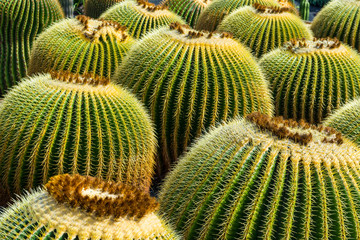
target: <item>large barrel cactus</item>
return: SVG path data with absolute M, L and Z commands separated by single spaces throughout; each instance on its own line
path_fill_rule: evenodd
M 216 30 L 218 26 L 223 19 L 227 15 L 238 8 L 244 6 L 252 5 L 255 3 L 259 3 L 265 6 L 274 7 L 281 7 L 281 5 L 278 1 L 274 0 L 214 0 L 200 15 L 196 24 L 195 28 L 199 30 L 205 30 L 212 31 Z
M 148 194 L 128 185 L 112 182 L 106 182 L 98 178 L 88 177 L 77 175 L 59 175 L 52 178 L 43 188 L 33 191 L 17 200 L 13 205 L 3 210 L 0 216 L 0 237 L 4 240 L 13 240 L 17 239 L 28 240 L 48 240 L 52 239 L 61 240 L 141 240 L 145 239 L 150 240 L 160 239 L 165 240 L 174 240 L 179 239 L 175 233 L 157 213 L 158 205 L 157 201 Z
M 200 135 L 202 131 L 213 125 L 219 121 L 231 118 L 237 115 L 244 115 L 253 111 L 260 111 L 272 114 L 273 106 L 267 83 L 257 63 L 249 51 L 241 44 L 233 39 L 227 33 L 209 33 L 199 32 L 175 23 L 168 27 L 160 29 L 145 37 L 131 49 L 123 62 L 116 71 L 113 80 L 129 87 L 142 99 L 150 110 L 157 129 L 157 135 L 160 142 L 161 154 L 160 168 L 165 172 L 169 169 L 171 163 L 175 162 L 178 156 L 182 153 L 195 137 Z
M 42 33 L 34 43 L 29 64 L 28 74 L 47 72 L 54 70 L 66 70 L 75 73 L 85 74 L 93 76 L 99 76 L 110 77 L 120 63 L 125 54 L 135 41 L 125 32 L 125 28 L 121 26 L 116 22 L 95 20 L 79 14 L 75 19 L 67 19 L 55 24 Z
M 258 113 L 247 115 L 247 120 L 240 118 L 213 130 L 198 140 L 166 178 L 160 194 L 160 210 L 186 239 L 226 239 L 230 240 L 247 239 L 360 239 L 360 196 L 358 192 L 360 185 L 360 149 L 353 143 L 331 128 L 327 127 L 311 125 L 303 121 L 285 120 L 279 117 L 274 118 Z
M 60 4 L 57 0 L 0 0 L 0 83 L 0 97 L 2 97 L 8 88 L 16 84 L 20 79 L 26 75 L 27 66 L 33 41 L 34 41 L 37 35 L 54 22 L 64 17 Z
M 97 18 L 104 12 L 112 6 L 116 4 L 117 3 L 124 1 L 125 0 L 85 0 L 84 9 L 86 15 L 93 18 Z
M 117 22 L 122 25 L 127 27 L 127 32 L 132 36 L 136 38 L 140 38 L 146 33 L 152 30 L 160 27 L 165 26 L 173 22 L 178 22 L 185 23 L 181 17 L 170 11 L 164 6 L 157 6 L 154 4 L 150 3 L 146 0 L 127 0 L 123 2 L 118 4 L 117 4 L 108 10 L 99 17 L 102 19 L 109 20 Z
M 314 37 L 334 37 L 360 51 L 360 23 L 359 19 L 360 5 L 360 1 L 356 0 L 334 0 L 327 5 L 317 14 L 312 23 L 311 28 L 314 33 Z
M 218 27 L 219 31 L 225 31 L 233 33 L 235 37 L 252 49 L 253 53 L 258 57 L 270 51 L 283 45 L 284 43 L 293 39 L 301 38 L 312 39 L 312 33 L 301 19 L 301 18 L 289 12 L 290 8 L 268 7 L 258 4 L 254 4 L 254 7 L 246 6 L 234 11 L 224 19 Z
M 111 83 L 105 78 L 95 78 L 84 75 L 77 75 L 61 72 L 51 74 L 41 75 L 25 80 L 19 85 L 13 88 L 5 97 L 0 107 L 0 182 L 8 193 L 20 193 L 22 189 L 30 189 L 46 182 L 51 176 L 64 173 L 77 173 L 84 175 L 96 176 L 109 180 L 114 180 L 135 185 L 143 189 L 148 190 L 154 169 L 156 142 L 152 125 L 150 119 L 142 105 L 134 96 L 121 88 Z
M 286 118 L 305 119 L 312 123 L 319 123 L 335 109 L 339 108 L 344 103 L 360 95 L 360 56 L 356 51 L 334 39 L 314 39 L 313 41 L 299 40 L 294 40 L 285 44 L 283 48 L 280 48 L 264 55 L 260 62 L 272 87 L 275 104 L 276 115 L 283 116 Z

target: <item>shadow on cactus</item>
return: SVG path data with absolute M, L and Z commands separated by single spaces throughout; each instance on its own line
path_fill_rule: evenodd
M 157 214 L 158 203 L 154 198 L 132 186 L 119 183 L 104 181 L 98 178 L 67 174 L 52 177 L 45 187 L 31 192 L 23 196 L 1 212 L 0 219 L 0 238 L 5 239 L 35 239 L 39 240 L 52 239 L 109 240 L 130 239 L 136 240 L 145 239 L 178 239 L 177 235 Z
M 108 82 L 110 79 L 98 77 L 94 78 L 86 75 L 71 74 L 67 72 L 55 72 L 51 74 L 35 76 L 22 82 L 7 94 L 0 107 L 0 184 L 4 187 L 8 194 L 21 193 L 22 189 L 30 189 L 44 183 L 52 176 L 64 173 L 77 173 L 84 175 L 96 176 L 109 180 L 114 180 L 135 185 L 145 190 L 149 188 L 155 164 L 154 155 L 156 148 L 156 141 L 151 121 L 141 103 L 131 94 L 120 87 Z
M 245 118 L 238 118 L 211 131 L 198 140 L 187 153 L 180 159 L 178 164 L 165 180 L 160 196 L 160 210 L 186 239 L 331 239 L 360 239 L 360 196 L 356 193 L 360 186 L 359 167 L 360 149 L 352 142 L 344 138 L 335 130 L 329 127 L 310 125 L 304 121 L 284 120 L 280 117 L 273 118 L 259 113 L 252 113 Z
M 79 14 L 75 19 L 67 19 L 55 24 L 40 35 L 34 44 L 32 51 L 29 65 L 28 74 L 47 72 L 54 70 L 66 70 L 71 72 L 90 75 L 94 77 L 99 76 L 110 77 L 122 60 L 127 51 L 136 41 L 125 32 L 125 28 L 115 22 L 95 20 Z
M 86 15 L 93 18 L 97 18 L 104 12 L 112 6 L 116 4 L 117 3 L 124 1 L 125 0 L 85 0 L 84 9 Z

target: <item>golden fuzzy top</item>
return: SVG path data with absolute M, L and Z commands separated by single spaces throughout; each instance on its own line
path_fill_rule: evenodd
M 285 12 L 291 12 L 291 9 L 288 7 L 275 7 L 265 6 L 258 3 L 254 3 L 253 6 L 257 11 L 258 13 L 273 14 L 277 14 Z
M 313 40 L 299 39 L 294 39 L 284 44 L 284 48 L 293 53 L 305 53 L 317 51 L 321 50 L 332 51 L 338 50 L 339 51 L 343 50 L 344 48 L 343 46 L 337 38 L 313 38 Z
M 150 12 L 154 12 L 160 10 L 164 10 L 168 9 L 168 7 L 163 5 L 156 5 L 152 3 L 150 3 L 146 0 L 136 0 L 139 6 L 141 6 L 145 9 Z
M 94 76 L 92 74 L 84 73 L 85 74 L 72 73 L 68 71 L 51 71 L 50 74 L 51 74 L 51 78 L 57 80 L 64 82 L 80 84 L 86 84 L 98 86 L 96 85 L 102 85 L 106 86 L 110 83 L 110 79 L 108 77 L 96 76 L 98 75 Z

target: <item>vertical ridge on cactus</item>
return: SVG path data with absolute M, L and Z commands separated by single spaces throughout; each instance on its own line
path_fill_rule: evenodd
M 109 9 L 100 16 L 100 19 L 115 21 L 124 26 L 127 27 L 127 32 L 133 37 L 139 39 L 146 33 L 162 26 L 166 26 L 173 22 L 179 22 L 183 24 L 185 23 L 181 17 L 170 11 L 164 6 L 157 6 L 154 4 L 150 3 L 146 0 L 127 0 L 115 5 Z
M 273 51 L 263 56 L 260 63 L 266 74 L 268 80 L 270 81 L 275 101 L 275 109 L 276 115 L 286 117 L 284 118 L 305 119 L 311 123 L 319 123 L 325 118 L 334 110 L 338 108 L 343 104 L 360 95 L 360 57 L 358 53 L 347 45 L 341 43 L 336 39 L 327 38 L 329 39 L 314 39 L 313 41 L 301 40 L 293 40 L 287 43 L 283 47 Z
M 334 37 L 360 51 L 360 26 L 359 17 L 360 5 L 360 1 L 356 0 L 333 0 L 323 8 L 321 10 L 316 16 L 313 21 L 311 27 L 315 37 Z
M 34 44 L 31 55 L 28 72 L 29 75 L 36 73 L 48 72 L 52 70 L 61 70 L 88 75 L 110 77 L 122 60 L 124 56 L 129 49 L 136 41 L 127 34 L 124 27 L 115 22 L 102 20 L 96 20 L 79 14 L 75 19 L 67 19 L 55 24 L 39 35 Z
M 72 0 L 60 0 L 60 4 L 61 4 L 63 10 L 66 17 L 71 17 L 69 18 L 73 17 L 74 7 L 74 1 Z
M 44 240 L 49 239 L 90 240 L 121 240 L 128 239 L 135 240 L 146 239 L 150 240 L 154 239 L 180 239 L 176 234 L 157 213 L 158 204 L 156 200 L 145 193 L 129 185 L 101 180 L 100 178 L 85 177 L 78 175 L 66 175 L 52 177 L 45 187 L 34 190 L 15 201 L 13 205 L 1 211 L 0 220 L 0 238 L 5 239 L 31 239 Z
M 292 39 L 303 38 L 308 39 L 312 39 L 312 33 L 301 19 L 301 18 L 289 12 L 291 10 L 286 7 L 278 8 L 280 7 L 268 7 L 255 3 L 253 7 L 249 6 L 242 7 L 237 10 L 233 11 L 230 15 L 226 16 L 217 29 L 220 31 L 224 31 L 233 33 L 235 38 L 249 47 L 253 52 L 255 56 L 259 57 L 264 54 L 281 46 Z
M 237 115 L 244 115 L 253 111 L 260 111 L 271 115 L 273 111 L 273 104 L 267 82 L 253 56 L 245 47 L 226 33 L 211 33 L 192 30 L 188 27 L 175 23 L 169 27 L 162 28 L 146 36 L 133 47 L 117 70 L 112 80 L 130 88 L 139 96 L 149 109 L 155 124 L 161 152 L 159 154 L 159 168 L 164 174 L 196 136 L 200 135 L 204 130 L 220 121 L 231 118 Z
M 112 6 L 117 3 L 124 1 L 125 0 L 85 0 L 84 9 L 86 15 L 92 18 L 97 18 L 104 12 Z
M 54 72 L 51 77 L 49 74 L 36 76 L 25 80 L 19 85 L 13 88 L 5 97 L 0 107 L 0 182 L 7 194 L 19 193 L 24 189 L 30 189 L 44 183 L 52 176 L 64 173 L 76 173 L 98 177 L 108 180 L 114 180 L 135 185 L 145 190 L 149 188 L 155 164 L 154 155 L 156 148 L 156 141 L 151 121 L 142 104 L 131 94 L 120 87 L 110 83 L 108 78 L 74 74 L 67 72 Z
M 31 0 L 0 0 L 0 57 L 1 61 L 0 68 L 0 96 L 2 97 L 7 90 L 18 82 L 22 77 L 26 76 L 26 71 L 33 41 L 37 35 L 54 22 L 63 18 L 64 15 L 58 0 L 39 0 L 35 1 Z
M 166 178 L 160 194 L 160 210 L 186 239 L 337 239 L 360 239 L 360 197 L 357 193 L 360 186 L 359 165 L 360 150 L 354 143 L 342 137 L 340 133 L 329 127 L 311 125 L 303 121 L 285 120 L 279 117 L 273 118 L 257 113 L 247 115 L 246 120 L 241 118 L 236 119 L 211 131 L 198 140 L 180 160 L 174 169 Z

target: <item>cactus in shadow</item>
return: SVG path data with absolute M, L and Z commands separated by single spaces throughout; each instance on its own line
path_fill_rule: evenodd
M 323 8 L 321 10 L 316 16 L 313 21 L 311 27 L 315 37 L 334 37 L 360 51 L 360 20 L 359 22 L 360 1 L 356 0 L 333 0 Z
M 335 130 L 328 127 L 311 125 L 303 121 L 284 120 L 280 117 L 273 118 L 257 113 L 247 115 L 246 119 L 238 118 L 209 132 L 197 141 L 182 158 L 165 180 L 160 193 L 160 211 L 186 239 L 215 239 L 219 240 L 254 239 L 360 239 L 360 197 L 357 191 L 360 187 L 359 169 L 360 150 L 355 144 L 343 137 Z
M 312 39 L 312 33 L 304 23 L 301 18 L 289 12 L 289 8 L 268 7 L 258 4 L 254 4 L 254 7 L 246 6 L 234 11 L 224 19 L 218 27 L 219 31 L 225 31 L 233 33 L 234 37 L 238 39 L 252 50 L 255 56 L 259 57 L 264 54 L 272 50 L 281 46 L 286 42 L 292 39 L 301 38 Z
M 105 12 L 100 16 L 101 19 L 115 21 L 122 25 L 127 27 L 127 32 L 132 36 L 137 39 L 142 37 L 146 33 L 162 26 L 166 26 L 172 22 L 176 22 L 185 23 L 181 17 L 170 11 L 164 6 L 157 6 L 154 4 L 150 3 L 146 0 L 128 0 L 121 3 L 117 4 Z
M 0 85 L 0 97 L 2 97 L 7 90 L 18 82 L 26 73 L 29 58 L 32 45 L 37 35 L 54 22 L 62 19 L 64 15 L 58 0 L 0 0 Z
M 135 240 L 146 239 L 150 240 L 154 239 L 180 239 L 176 234 L 157 213 L 158 205 L 157 201 L 146 193 L 131 186 L 119 183 L 104 181 L 98 178 L 64 174 L 52 177 L 45 187 L 34 190 L 18 199 L 8 208 L 1 210 L 0 221 L 0 237 L 5 240 L 21 239 L 25 240 L 29 239 L 44 240 L 52 239 L 87 240 L 111 240 L 130 239 Z
M 60 0 L 60 3 L 64 11 L 66 17 L 71 17 L 69 18 L 73 17 L 74 9 L 74 1 L 72 0 Z
M 244 115 L 254 111 L 261 111 L 272 115 L 273 105 L 270 92 L 266 81 L 259 67 L 251 53 L 241 44 L 233 39 L 226 33 L 207 33 L 193 30 L 180 24 L 174 23 L 167 27 L 162 28 L 146 36 L 133 47 L 115 73 L 112 81 L 120 83 L 129 87 L 140 97 L 147 106 L 155 123 L 161 151 L 159 155 L 159 170 L 165 174 L 178 157 L 182 153 L 195 137 L 199 136 L 204 130 L 222 120 L 228 119 L 238 115 Z
M 35 73 L 48 72 L 52 70 L 65 70 L 70 72 L 90 75 L 94 77 L 99 76 L 110 77 L 115 70 L 130 47 L 134 44 L 135 40 L 124 31 L 125 28 L 121 26 L 116 22 L 95 20 L 79 14 L 75 19 L 67 19 L 55 24 L 39 35 L 34 44 L 31 55 L 28 72 L 29 75 Z
M 97 18 L 104 12 L 112 6 L 116 4 L 117 3 L 124 1 L 125 0 L 85 0 L 84 8 L 85 12 L 86 15 L 92 18 Z
M 300 15 L 303 20 L 307 21 L 309 20 L 310 4 L 308 0 L 302 0 L 300 4 Z
M 267 78 L 271 84 L 275 101 L 275 107 L 276 115 L 287 118 L 304 119 L 312 123 L 319 123 L 333 111 L 348 101 L 360 95 L 360 56 L 356 51 L 346 45 L 342 44 L 336 39 L 314 39 L 313 41 L 299 40 L 293 40 L 285 44 L 284 47 L 273 51 L 263 56 L 259 63 L 265 71 Z
M 74 74 L 66 72 L 55 72 L 50 74 L 36 76 L 25 80 L 20 84 L 12 89 L 5 97 L 0 108 L 0 183 L 8 194 L 20 193 L 24 189 L 30 189 L 44 183 L 52 176 L 64 173 L 77 173 L 84 175 L 96 176 L 109 180 L 114 180 L 135 185 L 145 190 L 149 188 L 155 164 L 154 155 L 156 148 L 156 141 L 151 121 L 142 104 L 131 94 L 120 87 L 110 83 L 108 78 Z

